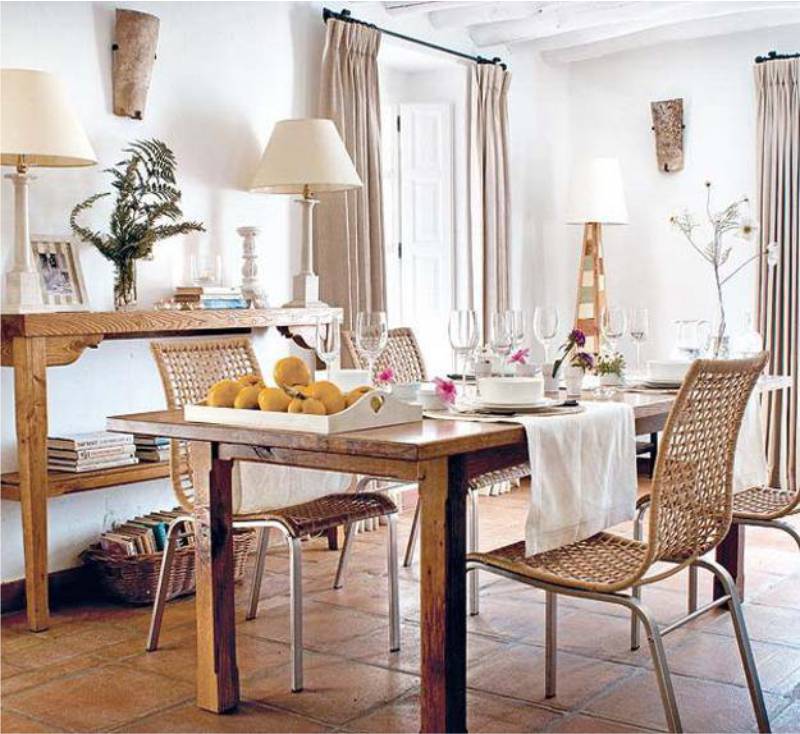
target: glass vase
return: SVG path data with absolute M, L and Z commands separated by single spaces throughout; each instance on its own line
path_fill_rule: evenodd
M 115 263 L 114 290 L 114 306 L 116 311 L 124 311 L 133 309 L 136 305 L 137 301 L 136 266 L 136 261 L 133 259 Z

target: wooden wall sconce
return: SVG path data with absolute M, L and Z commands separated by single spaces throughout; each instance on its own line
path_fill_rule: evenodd
M 114 114 L 141 120 L 144 112 L 156 54 L 160 18 L 146 13 L 125 9 L 116 9 L 115 41 L 112 47 L 113 55 L 113 108 Z
M 683 131 L 685 127 L 683 120 L 683 98 L 651 102 L 651 112 L 653 124 L 651 129 L 655 132 L 657 161 L 659 170 L 666 172 L 674 172 L 682 170 L 684 165 L 683 144 Z

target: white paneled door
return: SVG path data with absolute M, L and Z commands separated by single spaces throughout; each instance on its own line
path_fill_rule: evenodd
M 450 369 L 451 359 L 447 333 L 447 322 L 452 300 L 453 222 L 454 203 L 452 110 L 449 104 L 402 104 L 397 107 L 396 205 L 399 216 L 394 217 L 395 227 L 393 248 L 396 267 L 387 267 L 387 275 L 397 282 L 388 283 L 389 301 L 400 312 L 390 319 L 394 324 L 411 326 L 417 335 L 431 375 L 442 375 Z

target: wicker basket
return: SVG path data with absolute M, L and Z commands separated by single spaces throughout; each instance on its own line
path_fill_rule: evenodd
M 155 598 L 163 553 L 141 554 L 121 558 L 110 556 L 96 544 L 82 553 L 83 562 L 93 567 L 101 586 L 110 596 L 130 604 L 152 604 Z M 173 559 L 167 595 L 171 599 L 195 592 L 195 546 L 189 546 L 176 549 Z M 233 529 L 234 578 L 238 583 L 244 576 L 247 559 L 255 544 L 255 531 L 248 529 Z

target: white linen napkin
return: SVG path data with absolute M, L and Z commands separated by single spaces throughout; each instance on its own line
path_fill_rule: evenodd
M 737 492 L 755 486 L 766 485 L 768 476 L 768 468 L 766 458 L 765 443 L 761 418 L 760 395 L 754 390 L 746 407 L 737 442 L 734 463 L 733 491 Z
M 632 407 L 621 403 L 585 401 L 583 413 L 563 416 L 516 416 L 515 420 L 526 428 L 531 468 L 531 498 L 526 525 L 526 554 L 531 555 L 584 539 L 610 527 L 633 518 L 637 491 L 634 416 Z

